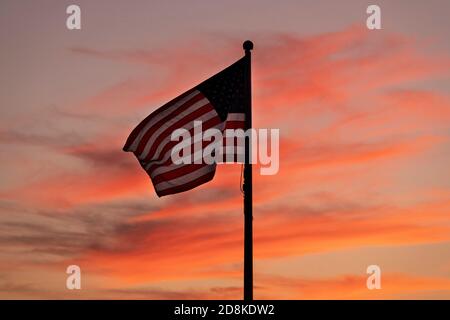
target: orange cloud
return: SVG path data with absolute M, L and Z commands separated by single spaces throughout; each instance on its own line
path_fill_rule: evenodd
M 272 294 L 282 292 L 284 297 L 288 299 L 335 299 L 339 300 L 344 299 L 413 299 L 418 296 L 421 299 L 445 299 L 450 292 L 450 279 L 435 277 L 423 277 L 406 274 L 382 274 L 381 289 L 377 290 L 371 290 L 367 289 L 366 284 L 367 276 L 357 275 L 345 275 L 322 279 L 297 279 L 287 278 L 280 276 L 262 276 L 257 279 L 264 283 L 259 291 L 260 295 L 264 299 L 279 299 L 279 294 Z
M 79 262 L 87 266 L 92 273 L 98 270 L 124 284 L 135 285 L 141 282 L 148 283 L 157 283 L 161 281 L 228 279 L 229 281 L 239 279 L 241 272 L 234 268 L 223 273 L 224 266 L 241 266 L 243 237 L 242 216 L 239 211 L 229 212 L 225 209 L 218 209 L 198 212 L 197 216 L 161 218 L 144 222 L 134 222 L 124 226 L 115 236 L 118 244 L 113 250 L 91 249 Z M 418 243 L 435 243 L 449 241 L 450 228 L 442 223 L 446 218 L 450 203 L 445 202 L 409 208 L 381 207 L 366 208 L 355 205 L 345 205 L 320 208 L 291 208 L 283 207 L 267 210 L 257 207 L 255 211 L 254 232 L 255 259 L 269 259 L 277 257 L 298 256 L 310 253 L 327 252 L 359 246 L 379 246 L 406 245 Z
M 254 174 L 254 215 L 255 259 L 270 259 L 375 245 L 389 246 L 450 241 L 448 224 L 449 194 L 442 187 L 448 176 L 444 171 L 437 181 L 417 183 L 423 189 L 430 191 L 435 201 L 427 201 L 429 196 L 400 187 L 401 179 L 393 176 L 417 158 L 426 158 L 426 166 L 407 173 L 412 174 L 445 163 L 448 157 L 446 130 L 450 116 L 450 102 L 446 94 L 424 89 L 401 89 L 411 81 L 421 81 L 440 76 L 446 72 L 447 60 L 441 57 L 434 59 L 418 54 L 415 42 L 402 36 L 385 34 L 369 35 L 365 29 L 355 27 L 342 31 L 303 38 L 293 35 L 282 35 L 262 38 L 254 55 L 254 112 L 256 126 L 281 128 L 280 171 L 278 175 L 265 177 Z M 41 161 L 29 146 L 38 146 L 59 160 L 60 167 L 51 174 L 43 174 L 1 192 L 2 223 L 9 233 L 0 243 L 4 252 L 29 252 L 34 259 L 43 252 L 50 256 L 47 267 L 59 268 L 72 262 L 82 264 L 89 274 L 111 280 L 115 284 L 91 293 L 93 297 L 202 297 L 240 298 L 241 271 L 243 231 L 242 198 L 239 189 L 240 165 L 219 167 L 214 181 L 187 193 L 157 200 L 149 179 L 132 156 L 121 151 L 124 139 L 139 117 L 216 71 L 235 55 L 231 49 L 231 42 L 222 44 L 224 50 L 213 50 L 203 43 L 159 50 L 102 51 L 86 48 L 73 48 L 71 52 L 87 58 L 102 59 L 166 71 L 160 83 L 151 77 L 136 77 L 110 86 L 66 110 L 84 121 L 94 114 L 96 119 L 109 119 L 79 139 L 68 139 L 72 131 L 85 129 L 79 124 L 62 135 L 22 134 L 6 131 L 0 135 L 1 143 L 12 143 L 37 162 Z M 260 297 L 279 297 L 287 289 L 286 298 L 376 298 L 364 288 L 365 278 L 358 276 L 339 276 L 329 279 L 295 279 L 291 282 L 276 275 L 264 275 L 259 271 L 261 287 L 256 290 Z M 392 298 L 418 291 L 450 289 L 447 280 L 387 274 L 385 292 L 379 296 Z M 206 292 L 160 289 L 167 282 L 203 283 Z M 23 214 L 23 221 L 15 220 L 8 213 L 14 210 Z M 137 199 L 149 206 L 129 206 L 131 199 Z M 135 289 L 142 284 L 150 286 L 153 291 Z M 230 286 L 218 286 L 215 281 L 226 281 Z M 433 152 L 441 150 L 441 158 L 435 159 Z M 399 200 L 405 197 L 410 198 L 406 204 Z

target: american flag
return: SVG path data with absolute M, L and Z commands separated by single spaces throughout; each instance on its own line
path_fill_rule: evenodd
M 129 152 L 133 152 L 142 167 L 150 177 L 158 196 L 173 194 L 192 189 L 213 179 L 216 168 L 216 163 L 208 164 L 203 161 L 199 163 L 181 164 L 173 164 L 171 155 L 173 147 L 180 142 L 171 140 L 171 136 L 174 130 L 182 128 L 188 130 L 192 137 L 194 130 L 194 121 L 202 121 L 202 131 L 215 127 L 223 132 L 227 129 L 245 129 L 245 102 L 250 93 L 246 84 L 246 72 L 248 65 L 248 61 L 245 56 L 233 64 L 200 84 L 177 97 L 156 110 L 144 119 L 130 134 L 122 150 Z M 224 159 L 230 159 L 226 157 L 226 152 L 234 152 L 237 141 L 233 141 L 233 146 L 226 145 L 226 139 L 223 140 Z M 202 141 L 203 148 L 215 141 Z M 192 155 L 194 150 L 195 136 L 191 145 Z M 194 154 L 194 158 L 199 156 Z

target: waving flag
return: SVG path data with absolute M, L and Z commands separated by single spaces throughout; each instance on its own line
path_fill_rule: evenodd
M 179 142 L 170 140 L 172 133 L 178 129 L 188 130 L 192 137 L 194 130 L 194 121 L 202 121 L 202 130 L 214 128 L 223 132 L 227 129 L 244 129 L 245 123 L 245 103 L 250 93 L 245 82 L 249 60 L 245 56 L 227 68 L 157 109 L 143 120 L 130 134 L 123 149 L 125 151 L 133 152 L 143 169 L 147 172 L 151 179 L 158 196 L 178 193 L 192 189 L 211 180 L 214 176 L 217 163 L 209 164 L 202 161 L 188 164 L 175 164 L 172 160 L 172 150 Z M 224 140 L 225 159 L 227 150 L 231 150 Z M 194 144 L 196 140 L 194 136 L 191 146 L 192 154 L 194 154 Z M 203 148 L 214 141 L 202 141 Z

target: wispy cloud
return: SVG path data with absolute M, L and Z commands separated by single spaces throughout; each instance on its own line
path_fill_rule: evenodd
M 136 161 L 120 150 L 129 131 L 142 116 L 237 58 L 234 48 L 239 41 L 229 38 L 213 47 L 205 41 L 188 41 L 175 49 L 170 46 L 158 49 L 108 50 L 79 46 L 70 48 L 70 53 L 83 59 L 99 59 L 149 70 L 158 70 L 158 78 L 140 74 L 116 83 L 105 84 L 103 90 L 81 98 L 78 103 L 51 109 L 46 123 L 34 122 L 32 130 L 17 129 L 12 123 L 0 132 L 2 155 L 11 169 L 21 167 L 16 158 L 2 151 L 17 148 L 32 165 L 21 168 L 24 178 L 2 187 L 0 194 L 0 268 L 4 274 L 2 285 L 4 291 L 23 291 L 32 296 L 56 297 L 57 293 L 46 295 L 36 288 L 34 280 L 14 281 L 11 265 L 63 270 L 68 263 L 80 264 L 85 271 L 99 282 L 97 290 L 81 295 L 85 297 L 176 298 L 239 298 L 242 254 L 242 196 L 239 189 L 240 166 L 221 166 L 213 182 L 190 192 L 157 200 L 149 180 Z M 450 102 L 447 93 L 416 85 L 448 74 L 448 58 L 440 55 L 432 56 L 418 52 L 418 42 L 411 38 L 386 32 L 374 35 L 359 27 L 351 27 L 342 31 L 303 37 L 294 34 L 268 35 L 255 40 L 259 47 L 254 56 L 254 96 L 255 122 L 258 127 L 277 127 L 281 129 L 280 173 L 272 177 L 255 176 L 255 259 L 272 259 L 376 245 L 391 246 L 449 241 L 447 172 L 441 171 L 439 178 L 420 177 L 412 184 L 405 184 L 405 177 L 429 173 L 432 167 L 444 167 L 449 158 L 448 129 Z M 275 298 L 285 291 L 285 298 L 370 298 L 362 275 L 337 275 L 333 278 L 307 279 L 285 279 L 278 274 L 264 274 L 257 270 L 259 277 L 258 297 Z M 402 297 L 418 292 L 450 290 L 446 279 L 387 274 L 385 297 Z M 48 159 L 53 159 L 51 170 L 43 171 Z M 191 289 L 201 282 L 205 290 Z M 29 171 L 41 173 L 30 178 Z

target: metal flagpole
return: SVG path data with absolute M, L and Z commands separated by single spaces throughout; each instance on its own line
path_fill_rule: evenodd
M 243 186 L 244 194 L 244 301 L 253 300 L 253 229 L 252 224 L 253 220 L 252 211 L 252 165 L 250 160 L 251 152 L 250 137 L 245 144 L 244 184 Z M 246 82 L 248 95 L 247 96 L 245 110 L 245 130 L 252 128 L 252 115 L 251 78 L 251 51 L 253 48 L 253 43 L 248 40 L 243 43 L 243 48 L 245 51 L 245 58 L 247 59 Z

